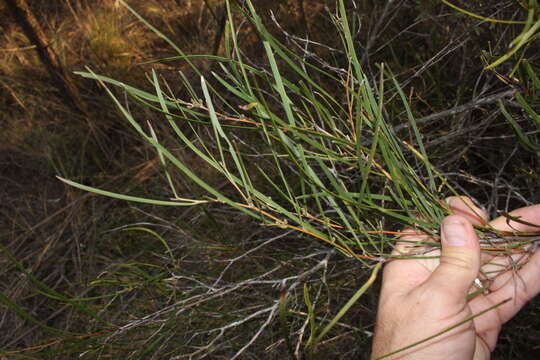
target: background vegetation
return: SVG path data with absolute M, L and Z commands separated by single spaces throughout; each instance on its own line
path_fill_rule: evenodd
M 71 103 L 55 84 L 16 21 L 3 21 L 0 42 L 0 121 L 1 235 L 0 302 L 1 357 L 28 359 L 85 359 L 278 358 L 290 351 L 301 358 L 310 332 L 305 292 L 309 293 L 316 322 L 326 325 L 370 276 L 357 260 L 346 257 L 323 244 L 288 229 L 269 227 L 221 204 L 184 208 L 165 208 L 149 204 L 135 204 L 82 192 L 57 181 L 56 175 L 121 193 L 164 199 L 172 195 L 158 155 L 129 128 L 104 90 L 94 81 L 79 77 L 72 78 L 81 94 L 82 109 Z M 515 0 L 484 2 L 455 1 L 451 3 L 480 16 L 473 17 L 441 1 L 391 1 L 346 1 L 362 68 L 369 78 L 377 79 L 381 62 L 391 69 L 407 96 L 432 162 L 459 192 L 471 196 L 490 213 L 539 202 L 537 121 L 524 107 L 518 95 L 538 114 L 540 90 L 534 84 L 539 62 L 539 49 L 534 37 L 500 65 L 486 71 L 486 66 L 509 52 L 513 40 L 523 33 L 524 24 L 494 22 L 489 19 L 524 21 L 535 3 Z M 64 68 L 70 72 L 88 69 L 151 92 L 152 68 L 180 98 L 191 98 L 178 73 L 182 71 L 190 83 L 199 84 L 199 76 L 183 61 L 146 62 L 177 55 L 169 45 L 114 0 L 57 0 L 30 4 Z M 339 73 L 347 60 L 336 44 L 337 34 L 330 15 L 336 12 L 334 1 L 253 1 L 258 12 L 274 36 L 311 62 Z M 210 0 L 131 1 L 127 2 L 187 54 L 224 54 L 225 1 Z M 368 356 L 378 289 L 371 288 L 317 347 L 312 358 L 364 358 Z M 537 358 L 540 352 L 539 302 L 534 301 L 504 329 L 494 359 Z M 258 32 L 235 11 L 239 25 L 238 39 L 250 64 L 267 67 Z M 170 137 L 161 140 L 174 148 L 175 154 L 215 187 L 223 185 L 213 171 Z M 416 143 L 403 108 L 390 101 L 385 105 L 393 128 L 404 141 Z M 162 119 L 143 105 L 126 101 L 133 116 L 156 123 Z M 180 193 L 198 195 L 196 187 L 187 179 L 173 175 L 172 180 Z M 198 59 L 197 64 L 204 74 L 221 71 L 216 61 Z M 279 320 L 279 305 L 287 292 L 287 316 Z M 13 19 L 4 3 L 0 2 L 0 19 Z M 346 94 L 335 93 L 337 101 L 345 101 Z M 121 101 L 125 93 L 116 92 Z

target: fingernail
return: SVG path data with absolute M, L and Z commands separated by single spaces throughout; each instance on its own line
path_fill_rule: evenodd
M 459 198 L 460 197 L 452 196 L 445 199 L 445 202 L 450 209 L 456 207 L 456 202 Z
M 466 231 L 464 225 L 460 219 L 453 219 L 455 218 L 447 220 L 444 224 L 443 229 L 444 237 L 445 235 L 445 240 L 448 245 L 455 246 L 464 246 L 466 243 L 466 235 L 467 237 Z

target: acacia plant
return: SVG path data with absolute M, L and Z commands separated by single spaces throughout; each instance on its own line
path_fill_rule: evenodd
M 359 291 L 328 326 L 310 338 L 308 344 L 317 343 L 372 282 L 381 264 L 396 256 L 390 253 L 402 227 L 411 227 L 430 235 L 427 249 L 438 246 L 439 223 L 450 212 L 443 199 L 458 192 L 449 179 L 443 175 L 431 161 L 407 97 L 387 64 L 378 64 L 375 72 L 364 70 L 344 1 L 338 0 L 331 20 L 340 34 L 334 63 L 303 51 L 293 50 L 270 33 L 250 0 L 241 5 L 226 1 L 227 18 L 224 40 L 225 56 L 187 55 L 168 38 L 123 2 L 130 11 L 177 51 L 179 55 L 162 61 L 186 61 L 200 76 L 196 85 L 180 72 L 185 97 L 179 97 L 155 70 L 148 76 L 154 91 L 146 91 L 90 71 L 78 73 L 84 77 L 97 80 L 109 94 L 123 116 L 144 141 L 159 155 L 170 190 L 159 199 L 116 193 L 63 179 L 67 183 L 83 190 L 124 200 L 167 206 L 209 206 L 213 204 L 225 204 L 267 226 L 272 226 L 295 231 L 304 238 L 326 243 L 348 257 L 356 258 L 365 269 L 373 269 L 373 277 Z M 523 248 L 538 238 L 529 234 L 503 234 L 487 227 L 477 227 L 485 251 L 505 253 Z M 235 17 L 236 12 L 243 12 L 243 16 L 256 30 L 265 58 L 255 62 L 246 57 L 238 40 L 239 27 Z M 529 21 L 511 52 L 488 65 L 494 67 L 505 61 L 530 41 L 538 26 L 536 1 L 529 1 Z M 135 118 L 114 88 L 162 116 L 163 123 L 147 122 Z M 174 150 L 179 147 L 189 152 L 206 165 L 206 178 L 199 169 L 193 168 Z M 196 197 L 178 190 L 174 179 L 179 176 L 199 188 Z M 203 58 L 213 63 L 215 71 L 202 71 L 195 63 Z M 538 116 L 522 97 L 517 98 L 530 117 L 537 120 Z M 518 132 L 519 138 L 534 152 L 535 146 L 523 133 Z M 168 144 L 161 130 L 175 135 L 175 144 Z M 521 129 L 501 104 L 501 109 L 516 130 Z M 526 69 L 538 91 L 538 80 L 526 63 Z M 424 250 L 399 256 L 422 257 Z M 397 114 L 405 114 L 407 123 L 399 122 Z M 410 137 L 402 136 L 404 127 L 409 130 Z

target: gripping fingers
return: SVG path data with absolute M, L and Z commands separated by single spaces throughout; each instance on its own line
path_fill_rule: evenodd
M 459 215 L 466 218 L 471 224 L 481 226 L 485 225 L 487 223 L 488 219 L 486 212 L 476 206 L 471 199 L 465 196 L 453 196 L 449 197 L 445 200 L 449 207 L 453 212 L 454 214 Z

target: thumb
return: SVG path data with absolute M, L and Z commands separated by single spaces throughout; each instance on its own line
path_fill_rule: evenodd
M 429 285 L 444 289 L 446 294 L 450 295 L 454 299 L 458 301 L 464 301 L 470 289 L 471 285 L 478 275 L 480 264 L 480 251 L 478 238 L 470 222 L 458 215 L 452 215 L 445 218 L 442 223 L 441 238 L 442 246 L 440 263 L 431 275 L 427 282 Z

